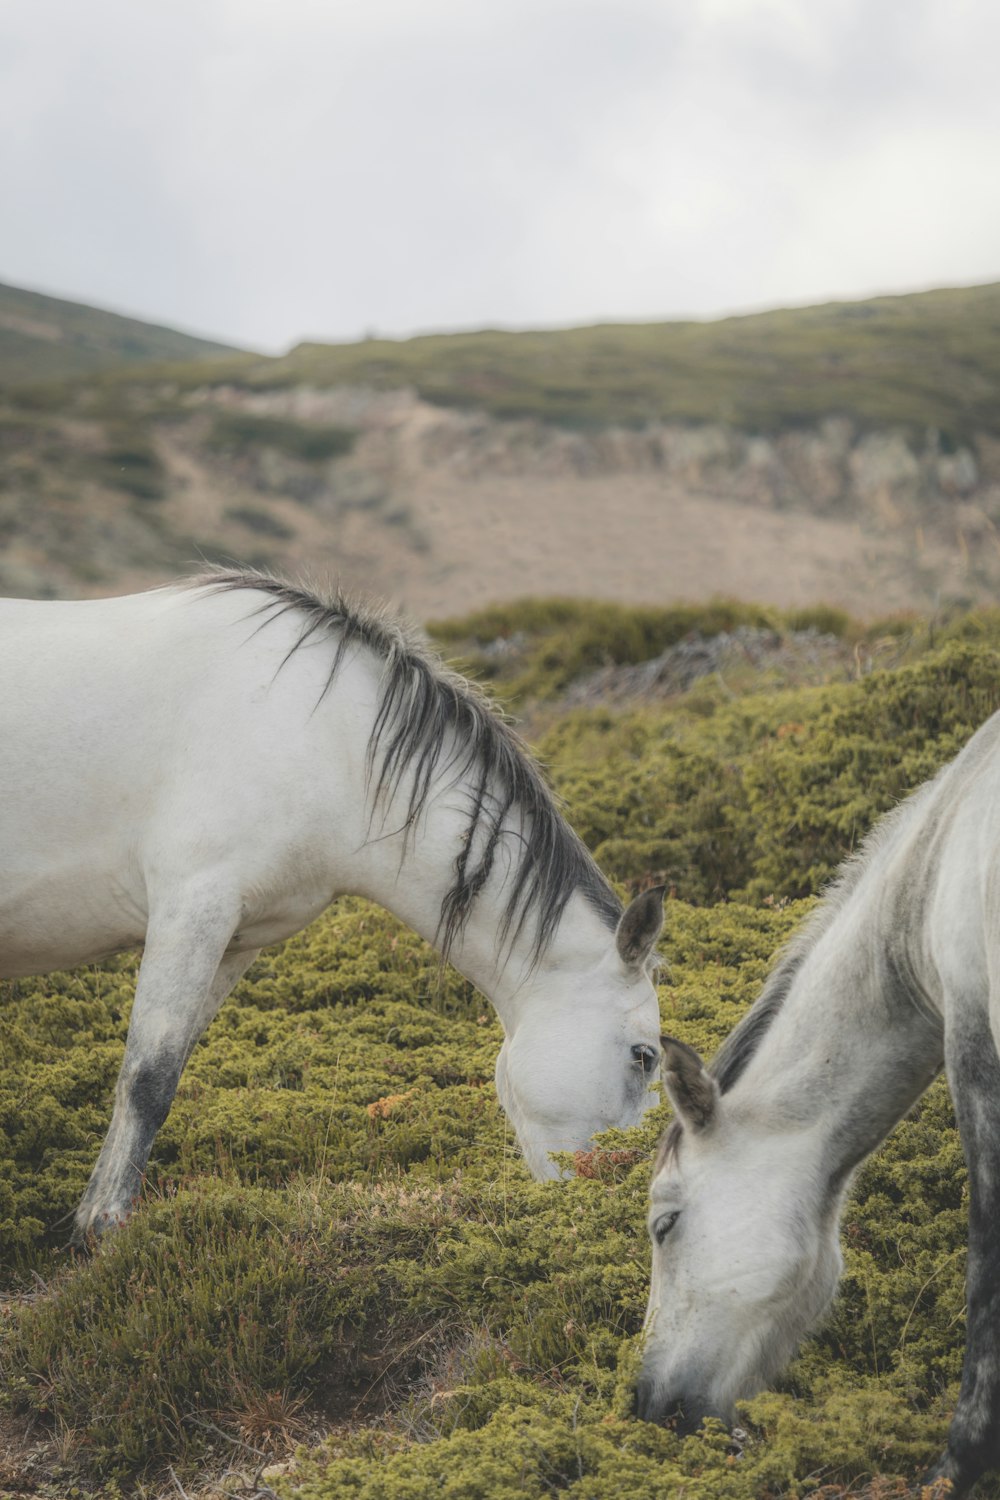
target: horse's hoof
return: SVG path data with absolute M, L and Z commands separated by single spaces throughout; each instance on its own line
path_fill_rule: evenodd
M 124 1222 L 129 1215 L 106 1211 L 92 1212 L 77 1217 L 70 1239 L 70 1249 L 92 1254 L 97 1248 L 104 1235 L 115 1230 Z
M 973 1481 L 969 1481 L 960 1471 L 960 1466 L 947 1448 L 937 1463 L 926 1473 L 921 1482 L 921 1495 L 928 1500 L 956 1500 L 967 1493 Z
M 97 1236 L 93 1228 L 87 1223 L 83 1223 L 78 1220 L 74 1225 L 69 1241 L 68 1248 L 74 1252 L 84 1254 L 91 1254 L 96 1247 Z

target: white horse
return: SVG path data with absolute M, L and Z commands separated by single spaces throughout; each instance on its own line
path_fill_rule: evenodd
M 149 1151 L 194 1044 L 260 948 L 300 931 L 340 893 L 358 893 L 386 906 L 432 942 L 492 1001 L 506 1031 L 496 1073 L 499 1095 L 534 1175 L 557 1176 L 549 1153 L 584 1148 L 597 1130 L 634 1125 L 654 1100 L 650 1090 L 659 1067 L 658 1006 L 648 967 L 662 923 L 662 891 L 646 892 L 625 911 L 558 809 L 526 749 L 486 699 L 395 625 L 339 599 L 329 603 L 264 575 L 230 571 L 131 597 L 87 602 L 0 602 L 0 976 L 23 976 L 84 963 L 143 943 L 144 951 L 110 1129 L 75 1219 L 78 1241 L 127 1216 L 137 1197 Z
M 969 1172 L 968 1324 L 961 1390 L 944 1455 L 930 1478 L 947 1478 L 960 1494 L 985 1470 L 1000 1465 L 1000 731 L 1000 715 L 994 715 L 941 773 L 882 821 L 773 972 L 757 1002 L 727 1039 L 708 1070 L 689 1047 L 664 1037 L 664 1081 L 677 1115 L 661 1144 L 651 1189 L 652 1280 L 636 1411 L 650 1421 L 676 1413 L 686 1429 L 710 1414 L 731 1422 L 736 1400 L 751 1396 L 777 1373 L 833 1298 L 841 1268 L 837 1220 L 853 1172 L 945 1066 Z

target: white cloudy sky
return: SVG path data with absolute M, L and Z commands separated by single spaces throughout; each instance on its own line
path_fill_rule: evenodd
M 792 301 L 1000 278 L 1000 4 L 984 0 L 91 0 L 0 0 L 0 277 L 266 349 L 307 337 L 352 338 L 364 332 L 700 315 Z

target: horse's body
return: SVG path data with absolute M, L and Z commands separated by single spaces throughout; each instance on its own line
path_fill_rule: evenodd
M 491 999 L 505 1027 L 497 1084 L 532 1171 L 555 1176 L 548 1152 L 582 1147 L 597 1129 L 635 1123 L 650 1103 L 649 1085 L 658 1060 L 656 996 L 646 966 L 663 917 L 659 892 L 638 898 L 626 913 L 568 827 L 521 743 L 477 692 L 378 615 L 318 599 L 257 575 L 219 574 L 184 585 L 126 598 L 78 603 L 0 602 L 0 976 L 28 975 L 90 961 L 142 943 L 144 952 L 111 1128 L 77 1216 L 78 1237 L 125 1217 L 136 1197 L 149 1150 L 193 1045 L 260 947 L 299 931 L 342 892 L 361 894 L 385 905 L 433 942 Z
M 945 1065 L 969 1171 L 968 1331 L 961 1394 L 937 1477 L 947 1477 L 959 1492 L 1000 1460 L 1000 911 L 1000 715 L 995 715 L 940 774 L 883 820 L 776 968 L 760 997 L 706 1071 L 692 1050 L 664 1038 L 665 1082 L 678 1116 L 663 1140 L 651 1190 L 650 1227 L 654 1248 L 645 1360 L 638 1391 L 638 1412 L 652 1420 L 678 1408 L 689 1425 L 709 1413 L 731 1421 L 735 1400 L 753 1394 L 778 1371 L 833 1297 L 841 1266 L 837 1229 L 841 1205 L 855 1166 L 879 1144 Z

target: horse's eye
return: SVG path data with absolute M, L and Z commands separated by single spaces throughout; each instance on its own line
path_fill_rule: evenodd
M 680 1210 L 669 1212 L 661 1218 L 654 1225 L 653 1233 L 657 1244 L 662 1245 L 666 1237 L 674 1227 L 680 1215 Z
M 636 1044 L 631 1049 L 633 1059 L 640 1064 L 644 1073 L 651 1073 L 657 1066 L 659 1059 L 659 1052 L 657 1048 L 648 1044 Z

